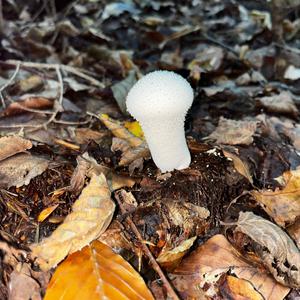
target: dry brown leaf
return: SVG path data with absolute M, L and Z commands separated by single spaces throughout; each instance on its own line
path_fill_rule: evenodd
M 148 147 L 146 143 L 143 143 L 143 144 L 135 148 L 131 148 L 122 154 L 121 159 L 119 163 L 119 166 L 125 166 L 129 165 L 137 160 L 139 160 L 139 163 L 141 158 L 146 158 L 150 157 L 150 152 Z
M 9 300 L 25 300 L 29 299 L 34 300 L 42 300 L 39 283 L 31 276 L 29 268 L 27 264 L 24 264 L 14 270 L 10 275 L 9 290 L 8 288 L 9 297 L 8 295 Z
M 157 258 L 157 262 L 162 266 L 169 271 L 173 270 L 180 262 L 184 256 L 192 246 L 197 237 L 197 236 L 192 237 L 192 238 L 185 240 L 179 245 L 173 249 L 169 250 L 165 250 L 164 247 Z
M 48 167 L 49 161 L 41 157 L 31 155 L 27 153 L 21 153 L 15 155 L 0 162 L 0 187 L 4 188 L 8 188 L 12 186 L 20 187 L 24 185 L 28 185 L 31 179 L 43 173 Z
M 106 176 L 107 182 L 111 191 L 113 191 L 122 187 L 131 187 L 135 184 L 136 180 L 128 176 L 125 176 L 119 175 L 113 172 L 112 171 L 111 169 L 97 163 L 97 161 L 92 157 L 90 157 L 87 153 L 83 153 L 83 157 L 86 161 L 90 163 L 90 168 L 89 168 L 87 176 L 91 176 L 91 174 L 100 174 L 102 173 Z
M 173 283 L 184 299 L 191 299 L 187 297 L 197 297 L 203 293 L 203 291 L 199 292 L 199 289 L 204 288 L 206 295 L 212 297 L 219 292 L 219 278 L 230 270 L 231 274 L 235 274 L 239 278 L 247 280 L 257 291 L 263 295 L 266 300 L 281 300 L 288 294 L 289 288 L 283 286 L 276 282 L 272 277 L 262 270 L 248 264 L 238 252 L 231 245 L 223 235 L 215 235 L 184 259 L 178 268 L 173 272 Z
M 126 232 L 125 228 L 119 221 L 115 220 L 113 220 L 107 230 L 102 234 L 100 236 L 97 240 L 107 245 L 118 253 L 125 250 L 132 251 L 137 251 L 135 247 L 131 241 L 127 238 L 125 232 Z
M 263 263 L 273 275 L 276 280 L 281 283 L 290 287 L 299 288 L 300 286 L 300 252 L 290 237 L 279 227 L 273 223 L 263 218 L 258 216 L 251 212 L 240 212 L 237 224 L 236 231 L 244 233 L 256 243 L 253 245 L 254 251 L 261 259 Z
M 253 184 L 253 180 L 248 166 L 246 162 L 244 162 L 236 155 L 228 151 L 223 150 L 224 156 L 232 160 L 234 167 L 239 173 L 249 180 L 250 183 Z
M 252 284 L 249 281 L 235 277 L 230 275 L 226 275 L 225 279 L 220 286 L 220 292 L 221 296 L 225 299 L 248 300 L 263 300 L 265 299 L 260 293 L 256 291 Z
M 293 225 L 287 228 L 287 230 L 289 234 L 293 239 L 295 241 L 298 248 L 299 250 L 300 248 L 300 219 L 298 219 Z
M 15 154 L 22 152 L 31 148 L 32 147 L 32 143 L 28 140 L 27 140 L 15 135 L 11 136 L 0 137 L 0 161 L 4 159 L 12 156 Z
M 154 299 L 151 293 L 140 276 L 131 266 L 131 265 L 120 256 L 114 253 L 109 247 L 98 241 L 94 241 L 93 243 L 87 246 L 80 251 L 72 254 L 58 267 L 51 280 L 46 292 L 44 300 L 77 300 L 88 299 L 92 300 L 101 299 L 109 299 L 128 300 L 134 299 L 139 300 Z
M 282 190 L 277 189 L 274 191 L 265 190 L 267 191 L 252 191 L 251 193 L 255 199 L 269 215 L 275 220 L 278 225 L 282 226 L 289 225 L 295 222 L 296 218 L 300 217 L 300 203 L 299 199 L 300 195 L 300 170 L 293 171 L 288 171 L 283 174 L 281 179 L 279 179 L 285 186 Z
M 218 127 L 205 139 L 214 140 L 220 144 L 225 144 L 234 145 L 241 144 L 248 145 L 253 142 L 253 136 L 256 130 L 257 126 L 257 121 L 239 121 L 228 119 L 221 117 L 219 120 Z
M 28 109 L 40 109 L 38 110 L 48 109 L 52 108 L 54 103 L 53 101 L 46 98 L 40 97 L 30 97 L 23 100 L 16 102 L 11 103 L 3 112 L 4 115 L 9 116 L 20 114 L 25 112 L 23 108 Z
M 120 138 L 114 137 L 113 136 L 112 141 L 111 150 L 114 152 L 119 151 L 123 152 L 123 153 L 127 151 L 131 148 L 129 144 L 126 140 Z
M 87 144 L 92 140 L 94 140 L 96 143 L 101 141 L 101 140 L 106 134 L 106 133 L 98 131 L 93 130 L 89 128 L 76 128 L 75 133 L 75 139 L 76 143 L 80 144 Z
M 86 174 L 90 164 L 87 160 L 82 157 L 78 156 L 76 160 L 77 160 L 77 165 L 72 175 L 70 182 L 70 187 L 67 189 L 77 194 L 75 195 L 78 195 L 81 191 L 84 185 L 85 181 Z
M 298 110 L 296 106 L 293 101 L 291 93 L 287 91 L 282 91 L 280 94 L 271 96 L 263 97 L 259 99 L 258 100 L 259 104 L 265 109 L 270 112 L 281 113 L 289 113 L 293 115 L 297 115 L 298 114 Z
M 74 252 L 82 248 L 98 237 L 102 233 L 104 232 L 110 223 L 114 212 L 115 206 L 114 202 L 111 199 L 111 194 L 106 181 L 105 176 L 102 174 L 98 176 L 93 175 L 88 186 L 84 188 L 79 198 L 73 205 L 73 211 L 67 216 L 62 224 L 53 232 L 51 236 L 45 239 L 39 243 L 32 246 L 33 255 L 38 257 L 40 263 L 40 267 L 44 270 L 50 269 L 55 266 L 69 254 Z

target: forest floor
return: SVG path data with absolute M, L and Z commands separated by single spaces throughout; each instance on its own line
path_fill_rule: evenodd
M 163 1 L 151 0 L 111 2 L 102 0 L 45 1 L 0 0 L 0 87 L 0 299 L 141 299 L 300 299 L 300 128 L 299 119 L 300 97 L 300 3 L 296 1 L 228 1 L 211 0 Z M 194 102 L 186 117 L 185 130 L 192 161 L 189 168 L 162 174 L 152 160 L 140 125 L 127 113 L 125 101 L 128 91 L 144 75 L 155 70 L 166 70 L 176 72 L 188 80 L 194 91 Z

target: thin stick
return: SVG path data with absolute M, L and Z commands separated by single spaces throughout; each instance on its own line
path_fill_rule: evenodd
M 20 68 L 20 63 L 18 63 L 17 65 L 16 63 L 16 68 L 13 74 L 12 75 L 5 83 L 1 88 L 0 86 L 0 96 L 2 104 L 5 109 L 6 105 L 3 95 L 2 94 L 2 93 L 14 80 L 18 73 Z M 1 6 L 0 8 L 0 14 L 1 14 Z M 1 4 L 1 0 L 0 0 L 0 4 Z M 1 15 L 0 15 L 0 19 L 1 19 Z M 1 27 L 1 23 L 0 25 Z
M 59 86 L 59 94 L 58 101 L 55 101 L 54 105 L 55 109 L 52 115 L 46 122 L 39 126 L 46 128 L 48 124 L 49 124 L 54 120 L 55 120 L 57 114 L 60 110 L 62 106 L 63 98 L 63 94 L 64 90 L 63 85 L 63 81 L 59 65 L 56 65 L 56 68 L 55 68 L 58 80 Z
M 180 300 L 170 283 L 166 276 L 164 274 L 159 265 L 156 261 L 149 249 L 147 245 L 143 242 L 143 239 L 141 235 L 136 226 L 129 215 L 128 217 L 127 215 L 126 219 L 132 230 L 140 242 L 143 253 L 148 257 L 151 264 L 153 268 L 157 273 L 161 279 L 164 285 L 167 290 L 169 296 L 174 300 Z M 120 198 L 122 198 L 122 194 L 121 196 L 122 191 L 121 191 L 117 193 L 116 194 L 116 199 L 119 205 L 122 214 L 126 214 L 126 211 L 124 207 Z
M 58 100 L 55 100 L 54 105 L 54 111 L 51 113 L 51 117 L 45 122 L 41 124 L 35 125 L 37 124 L 24 124 L 4 125 L 0 125 L 0 128 L 28 128 L 30 127 L 34 129 L 29 132 L 31 132 L 44 127 L 45 129 L 52 121 L 53 123 L 55 119 L 62 106 L 63 98 L 63 94 L 64 90 L 63 85 L 63 80 L 60 69 L 60 65 L 57 64 L 55 68 L 58 80 L 59 86 L 59 93 Z
M 90 76 L 84 73 L 85 71 L 81 69 L 66 65 L 62 64 L 51 64 L 44 63 L 26 62 L 14 60 L 9 60 L 5 61 L 0 61 L 0 63 L 8 65 L 17 65 L 19 62 L 21 67 L 35 68 L 38 69 L 48 69 L 46 70 L 52 69 L 56 69 L 57 65 L 59 66 L 61 70 L 66 72 L 71 73 L 88 81 L 93 85 L 100 88 L 105 88 L 105 85 L 101 82 Z
M 2 33 L 4 29 L 4 24 L 3 13 L 3 9 L 2 0 L 0 0 L 0 33 Z

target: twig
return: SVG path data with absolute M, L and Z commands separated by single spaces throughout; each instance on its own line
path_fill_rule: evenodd
M 1 88 L 0 86 L 0 95 L 2 104 L 5 109 L 6 106 L 5 101 L 3 97 L 2 92 L 13 82 L 19 71 L 20 67 L 20 63 L 17 63 L 16 66 L 16 68 L 13 74 L 6 82 Z M 0 10 L 1 12 L 1 8 L 0 6 Z M 0 2 L 1 4 L 1 0 L 0 0 Z M 1 20 L 1 15 L 0 18 Z
M 129 215 L 128 217 L 127 215 L 126 219 L 132 230 L 140 242 L 143 253 L 148 257 L 151 264 L 153 268 L 157 273 L 160 277 L 164 285 L 167 290 L 169 296 L 174 300 L 179 300 L 179 298 L 174 290 L 166 276 L 164 274 L 159 265 L 156 261 L 146 244 L 143 241 L 143 239 L 141 235 L 136 226 Z M 126 214 L 126 211 L 122 203 L 121 198 L 123 198 L 122 193 L 122 189 L 121 191 L 116 193 L 116 199 L 119 205 L 122 214 Z
M 55 68 L 58 80 L 59 86 L 59 93 L 58 100 L 55 100 L 54 105 L 54 111 L 51 113 L 51 117 L 45 122 L 41 124 L 35 125 L 37 124 L 24 124 L 4 125 L 0 125 L 0 128 L 28 128 L 30 127 L 34 129 L 29 132 L 31 132 L 37 130 L 41 128 L 46 128 L 49 124 L 55 120 L 56 116 L 60 110 L 62 106 L 63 98 L 63 90 L 64 92 L 63 84 L 63 80 L 60 69 L 60 65 L 57 64 Z
M 53 120 L 54 123 L 66 125 L 82 125 L 90 123 L 92 118 L 91 117 L 87 120 L 83 121 L 72 121 L 56 120 L 57 119 Z
M 4 28 L 4 24 L 3 13 L 3 9 L 2 0 L 0 0 L 0 33 L 2 33 Z
M 56 65 L 56 68 L 55 68 L 58 80 L 59 86 L 59 94 L 58 101 L 55 100 L 54 105 L 55 110 L 54 111 L 52 115 L 46 122 L 41 125 L 40 126 L 40 127 L 44 127 L 46 128 L 48 124 L 55 120 L 57 114 L 60 110 L 62 106 L 63 98 L 63 94 L 64 90 L 63 85 L 63 81 L 59 65 Z
M 90 76 L 84 73 L 85 71 L 81 69 L 66 65 L 62 64 L 50 64 L 44 63 L 26 62 L 14 60 L 9 60 L 0 62 L 7 65 L 15 65 L 20 64 L 21 67 L 25 67 L 41 69 L 48 69 L 46 70 L 52 69 L 56 69 L 57 66 L 59 66 L 60 70 L 64 71 L 68 73 L 71 73 L 90 82 L 93 85 L 100 88 L 105 88 L 105 85 L 101 82 Z
M 205 33 L 201 33 L 202 37 L 209 42 L 213 43 L 214 44 L 221 47 L 235 55 L 237 57 L 239 57 L 238 53 L 234 49 L 218 40 L 214 38 L 209 36 Z
M 274 42 L 274 45 L 278 47 L 283 49 L 284 50 L 295 53 L 296 54 L 300 54 L 300 49 L 294 48 L 295 47 L 290 47 L 290 46 L 284 43 L 285 44 L 281 44 Z

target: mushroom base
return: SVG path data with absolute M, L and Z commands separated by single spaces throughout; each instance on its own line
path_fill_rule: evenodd
M 156 165 L 162 172 L 166 172 L 171 171 L 175 169 L 180 170 L 189 167 L 191 160 L 191 156 L 187 146 L 184 129 L 184 120 L 166 120 L 162 121 L 148 120 L 148 122 L 143 122 L 141 125 L 145 135 L 146 140 L 148 144 L 153 160 Z

